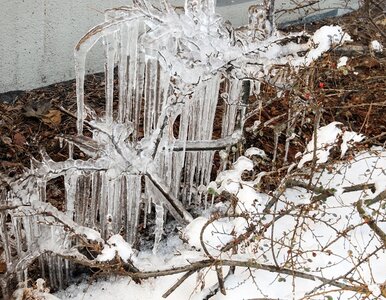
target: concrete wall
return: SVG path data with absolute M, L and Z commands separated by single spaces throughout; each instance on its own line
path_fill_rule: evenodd
M 92 27 L 104 21 L 103 12 L 106 8 L 132 4 L 130 0 L 0 0 L 0 93 L 15 90 L 22 90 L 31 89 L 74 78 L 74 71 L 73 48 L 82 36 Z M 219 6 L 217 12 L 226 19 L 230 19 L 236 27 L 247 23 L 247 8 L 258 0 L 217 0 Z M 88 62 L 88 72 L 99 72 L 103 70 L 102 49 L 97 47 L 90 54 Z M 347 2 L 358 2 L 354 0 L 320 0 L 331 7 Z M 286 16 L 282 16 L 281 21 L 291 20 L 299 18 L 299 11 Z M 279 10 L 292 1 L 277 0 Z M 184 0 L 170 0 L 172 4 L 183 5 Z M 300 14 L 308 14 L 303 9 Z M 153 0 L 156 4 L 159 0 Z M 231 6 L 223 6 L 231 3 Z
M 77 42 L 90 28 L 103 21 L 103 11 L 107 8 L 127 4 L 127 0 L 36 0 L 1 0 L 0 13 L 0 93 L 12 90 L 30 89 L 74 78 L 73 49 Z M 102 67 L 90 64 L 90 72 L 100 71 Z

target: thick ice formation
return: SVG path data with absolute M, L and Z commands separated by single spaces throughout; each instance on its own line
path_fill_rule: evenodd
M 9 180 L 10 190 L 1 200 L 2 204 L 11 208 L 0 212 L 0 236 L 3 249 L 2 258 L 7 264 L 7 272 L 1 276 L 2 289 L 6 293 L 8 280 L 15 274 L 20 282 L 27 277 L 28 266 L 38 257 L 43 268 L 47 265 L 50 285 L 61 287 L 69 277 L 70 264 L 65 260 L 50 253 L 65 257 L 78 255 L 76 237 L 81 237 L 93 243 L 108 245 L 104 241 L 121 233 L 129 245 L 135 240 L 141 212 L 147 213 L 155 208 L 155 252 L 162 237 L 164 221 L 168 212 L 181 224 L 188 224 L 193 219 L 184 207 L 193 201 L 206 204 L 207 193 L 205 187 L 210 181 L 213 159 L 216 151 L 223 149 L 223 157 L 232 145 L 240 142 L 248 97 L 251 92 L 259 92 L 259 80 L 270 78 L 277 65 L 291 64 L 295 67 L 308 64 L 330 48 L 333 42 L 348 40 L 339 27 L 323 28 L 312 39 L 304 32 L 284 35 L 277 31 L 270 20 L 257 21 L 256 16 L 264 12 L 252 8 L 249 26 L 235 30 L 214 13 L 215 0 L 186 0 L 185 13 L 179 14 L 164 0 L 161 11 L 141 0 L 131 8 L 123 7 L 106 11 L 105 22 L 93 28 L 80 40 L 75 50 L 75 60 L 77 87 L 77 136 L 64 137 L 69 147 L 69 160 L 55 163 L 45 152 L 41 162 L 33 160 L 31 169 L 18 180 Z M 105 48 L 106 99 L 104 116 L 97 118 L 84 102 L 84 79 L 88 52 L 100 40 Z M 58 177 L 63 177 L 65 192 L 62 212 L 51 205 L 46 197 L 47 183 Z M 253 167 L 248 158 L 242 158 L 235 165 L 234 176 L 238 181 L 243 169 Z M 87 160 L 73 159 L 73 147 L 77 147 L 91 158 Z M 219 137 L 213 137 L 215 114 L 222 119 Z M 92 138 L 83 135 L 86 121 L 93 134 Z M 109 246 L 123 258 L 128 256 L 116 247 Z M 302 45 L 295 42 L 301 36 L 309 40 Z M 297 54 L 309 50 L 308 56 Z M 114 90 L 118 91 L 118 99 L 114 98 Z M 108 258 L 113 253 L 106 250 Z

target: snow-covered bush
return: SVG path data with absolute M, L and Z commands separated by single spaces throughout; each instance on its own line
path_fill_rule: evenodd
M 7 268 L 0 277 L 4 296 L 14 275 L 20 283 L 27 280 L 29 266 L 39 258 L 43 269 L 47 266 L 51 286 L 61 288 L 69 281 L 73 263 L 110 273 L 129 276 L 146 287 L 145 279 L 186 273 L 163 296 L 170 296 L 183 282 L 191 282 L 183 297 L 192 296 L 204 299 L 221 294 L 232 299 L 247 296 L 253 286 L 253 295 L 276 297 L 286 296 L 312 298 L 346 292 L 378 297 L 382 292 L 382 271 L 374 261 L 384 255 L 385 235 L 376 219 L 384 213 L 380 207 L 384 191 L 385 152 L 380 148 L 358 154 L 355 162 L 332 164 L 323 170 L 319 164 L 327 163 L 333 149 L 340 149 L 341 159 L 353 143 L 361 141 L 365 136 L 343 129 L 339 122 L 320 127 L 320 106 L 311 109 L 315 116 L 314 132 L 303 153 L 289 163 L 289 147 L 296 134 L 297 121 L 305 111 L 295 109 L 297 104 L 302 109 L 313 104 L 309 96 L 298 97 L 287 123 L 275 124 L 275 118 L 262 124 L 257 121 L 248 130 L 258 132 L 261 126 L 274 128 L 274 152 L 269 154 L 255 147 L 247 149 L 244 156 L 237 157 L 237 146 L 242 145 L 245 122 L 255 113 L 246 109 L 250 96 L 260 96 L 262 82 L 270 82 L 281 89 L 278 95 L 286 92 L 293 82 L 292 74 L 309 65 L 332 47 L 351 39 L 339 26 L 324 26 L 311 35 L 305 32 L 285 34 L 277 30 L 270 17 L 271 7 L 250 9 L 250 25 L 236 30 L 215 14 L 215 0 L 187 0 L 184 13 L 179 13 L 165 0 L 160 11 L 145 1 L 135 1 L 134 7 L 107 10 L 105 22 L 91 29 L 80 41 L 75 49 L 77 85 L 77 136 L 63 136 L 69 147 L 69 160 L 55 162 L 42 150 L 42 161 L 34 160 L 30 169 L 18 179 L 6 178 L 10 190 L 3 196 L 0 214 L 2 259 Z M 98 116 L 84 101 L 84 79 L 88 51 L 101 40 L 106 52 L 106 103 L 104 116 Z M 47 182 L 63 175 L 66 195 L 62 212 L 46 198 Z M 140 238 L 139 225 L 147 226 L 147 217 L 154 217 L 154 241 L 151 253 L 143 249 L 136 250 L 136 241 Z M 164 239 L 165 221 L 169 214 L 178 224 L 182 234 Z M 279 135 L 285 131 L 285 164 L 277 170 Z M 278 184 L 269 192 L 263 189 L 263 180 L 274 176 Z M 218 150 L 220 159 L 217 179 L 213 182 L 213 166 Z M 74 159 L 74 146 L 87 155 L 87 160 Z M 196 272 L 202 289 L 196 291 L 191 281 Z M 221 129 L 215 134 L 215 117 L 221 118 Z M 238 159 L 227 169 L 229 156 Z M 271 164 L 272 169 L 263 171 L 263 165 Z M 114 99 L 114 90 L 118 92 L 118 99 Z

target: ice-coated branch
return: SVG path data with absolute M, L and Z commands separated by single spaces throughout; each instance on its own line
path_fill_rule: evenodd
M 176 141 L 173 145 L 173 151 L 208 151 L 225 149 L 227 147 L 234 145 L 238 143 L 242 140 L 241 134 L 238 133 L 240 132 L 236 132 L 231 136 L 215 140 L 210 140 L 204 141 L 206 140 L 196 141 L 185 141 L 187 142 Z
M 183 204 L 170 193 L 169 194 L 170 189 L 166 185 L 155 173 L 149 170 L 147 176 L 152 184 L 156 187 L 166 200 L 164 203 L 167 207 L 169 211 L 177 221 L 181 224 L 185 225 L 191 222 L 193 218 L 189 212 L 184 208 Z
M 366 213 L 365 209 L 363 207 L 363 201 L 357 201 L 356 204 L 356 208 L 358 212 L 363 220 L 373 231 L 379 238 L 383 244 L 383 245 L 386 249 L 386 233 L 377 225 L 376 220 L 373 219 L 370 215 Z
M 74 262 L 94 268 L 100 269 L 105 271 L 114 272 L 118 274 L 128 276 L 134 279 L 145 279 L 166 276 L 183 273 L 186 273 L 177 283 L 181 284 L 180 281 L 185 280 L 192 274 L 202 269 L 220 266 L 241 267 L 267 271 L 279 274 L 287 275 L 308 280 L 321 282 L 331 286 L 337 287 L 343 290 L 353 291 L 362 294 L 368 294 L 369 292 L 368 287 L 364 285 L 353 285 L 341 282 L 341 281 L 320 276 L 287 268 L 278 267 L 274 265 L 264 264 L 259 263 L 253 260 L 246 260 L 211 259 L 191 262 L 187 265 L 165 269 L 161 269 L 152 271 L 132 271 L 133 266 L 128 265 L 129 270 L 120 268 L 118 266 L 124 266 L 124 264 L 120 263 L 116 265 L 109 262 L 99 262 L 85 258 L 83 255 L 69 253 L 58 253 L 59 256 L 66 258 Z M 172 290 L 170 289 L 167 296 L 171 294 Z
M 191 270 L 187 272 L 176 282 L 176 283 L 165 292 L 162 296 L 163 298 L 167 298 L 171 294 L 188 278 L 196 272 L 196 270 Z

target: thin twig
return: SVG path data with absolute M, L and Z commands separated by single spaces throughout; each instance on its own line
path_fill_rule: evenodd
M 161 296 L 164 298 L 166 298 L 176 290 L 183 282 L 193 274 L 197 271 L 193 270 L 190 270 L 190 271 L 186 273 L 170 288 Z
M 356 205 L 357 210 L 361 217 L 364 221 L 374 232 L 380 239 L 385 247 L 386 247 L 386 235 L 384 231 L 377 225 L 375 221 L 371 216 L 367 214 L 362 205 L 363 203 L 363 201 L 358 201 L 357 200 Z

